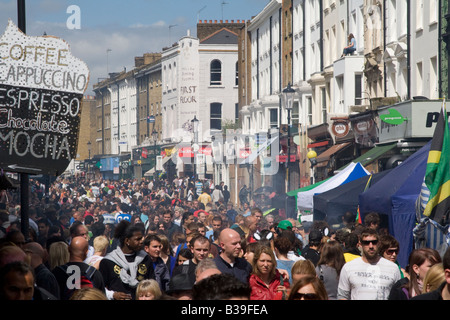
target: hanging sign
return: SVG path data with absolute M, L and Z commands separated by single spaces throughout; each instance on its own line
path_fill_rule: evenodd
M 403 117 L 401 113 L 398 110 L 394 109 L 388 109 L 389 114 L 380 115 L 380 119 L 384 122 L 393 125 L 397 125 L 401 124 L 406 121 L 407 121 L 407 119 Z
M 0 38 L 0 168 L 9 171 L 36 174 L 58 175 L 65 171 L 71 160 L 75 158 L 77 149 L 81 115 L 82 99 L 89 82 L 89 71 L 86 64 L 71 54 L 69 46 L 64 40 L 50 36 L 31 37 L 24 34 L 10 19 L 6 30 Z

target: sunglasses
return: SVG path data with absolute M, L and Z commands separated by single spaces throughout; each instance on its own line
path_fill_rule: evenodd
M 384 252 L 388 255 L 393 255 L 394 253 L 397 254 L 399 253 L 399 249 L 389 249 Z
M 317 294 L 311 293 L 295 293 L 293 296 L 293 300 L 301 300 L 303 298 L 305 300 L 318 300 L 318 298 Z
M 365 246 L 368 246 L 371 242 L 373 245 L 377 245 L 378 241 L 379 240 L 361 240 L 361 244 Z

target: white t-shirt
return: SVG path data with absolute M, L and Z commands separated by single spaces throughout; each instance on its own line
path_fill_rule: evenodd
M 345 263 L 340 274 L 338 289 L 338 299 L 359 300 L 387 300 L 392 287 L 397 281 L 401 279 L 401 275 L 398 266 L 394 263 L 386 259 L 382 258 L 375 264 L 365 263 L 361 257 Z

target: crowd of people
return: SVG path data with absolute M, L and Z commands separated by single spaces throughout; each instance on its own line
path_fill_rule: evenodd
M 2 191 L 0 202 L 0 299 L 7 300 L 223 300 L 232 299 L 257 300 L 450 300 L 450 250 L 441 257 L 435 249 L 417 248 L 411 252 L 408 265 L 403 268 L 398 264 L 399 242 L 380 226 L 380 216 L 376 213 L 367 214 L 360 225 L 352 213 L 343 215 L 341 224 L 331 226 L 325 221 L 301 221 L 281 215 L 275 211 L 268 214 L 249 202 L 242 201 L 242 206 L 236 207 L 230 201 L 228 188 L 222 183 L 218 185 L 181 178 L 172 180 L 107 180 L 89 181 L 82 177 L 59 178 L 47 188 L 38 180 L 30 180 L 29 232 L 24 235 L 21 230 L 19 192 L 11 189 Z

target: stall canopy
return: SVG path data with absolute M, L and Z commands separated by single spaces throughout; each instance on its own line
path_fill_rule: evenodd
M 298 192 L 297 197 L 297 206 L 299 210 L 312 211 L 313 207 L 313 199 L 314 195 L 323 193 L 344 184 L 370 174 L 360 163 L 354 163 L 352 162 L 344 169 L 334 176 L 325 181 L 316 187 L 306 191 L 302 191 Z
M 388 174 L 390 170 L 381 172 L 372 175 L 368 175 L 347 183 L 325 192 L 313 196 L 314 220 L 325 220 L 330 224 L 338 224 L 342 222 L 341 217 L 347 212 L 351 212 L 356 216 L 359 203 L 359 195 L 368 189 L 373 186 L 387 174 Z
M 360 157 L 355 159 L 354 162 L 359 162 L 364 166 L 372 162 L 391 150 L 395 148 L 397 146 L 397 142 L 393 143 L 392 143 L 384 145 L 378 145 L 374 147 L 362 155 Z
M 395 168 L 368 190 L 359 195 L 360 214 L 363 221 L 366 214 L 370 212 L 377 212 L 382 215 L 386 215 L 388 219 L 389 229 L 389 233 L 399 241 L 400 245 L 400 250 L 398 258 L 398 262 L 404 267 L 408 262 L 408 258 L 413 246 L 413 231 L 416 221 L 415 206 L 416 200 L 420 193 L 425 173 L 430 145 L 429 141 L 425 146 L 420 149 Z
M 317 183 L 301 188 L 287 192 L 286 194 L 289 198 L 293 199 L 294 204 L 295 202 L 295 207 L 296 211 L 298 211 L 298 207 L 297 203 L 298 203 L 297 199 L 299 192 L 302 192 L 310 190 L 320 185 L 329 179 L 331 178 L 327 178 L 326 180 L 323 180 Z
M 329 148 L 325 151 L 324 152 L 317 156 L 317 167 L 322 167 L 327 165 L 331 157 L 336 154 L 350 146 L 351 146 L 351 143 L 346 142 L 348 143 L 345 143 L 337 144 Z
M 146 172 L 145 172 L 144 176 L 146 177 L 153 176 L 155 175 L 155 171 L 156 167 L 154 167 L 152 168 Z M 162 166 L 164 166 L 168 161 L 172 159 L 173 156 L 176 156 L 175 153 L 170 156 L 165 156 L 162 161 Z M 163 170 L 158 170 L 164 172 L 165 172 L 164 168 Z

